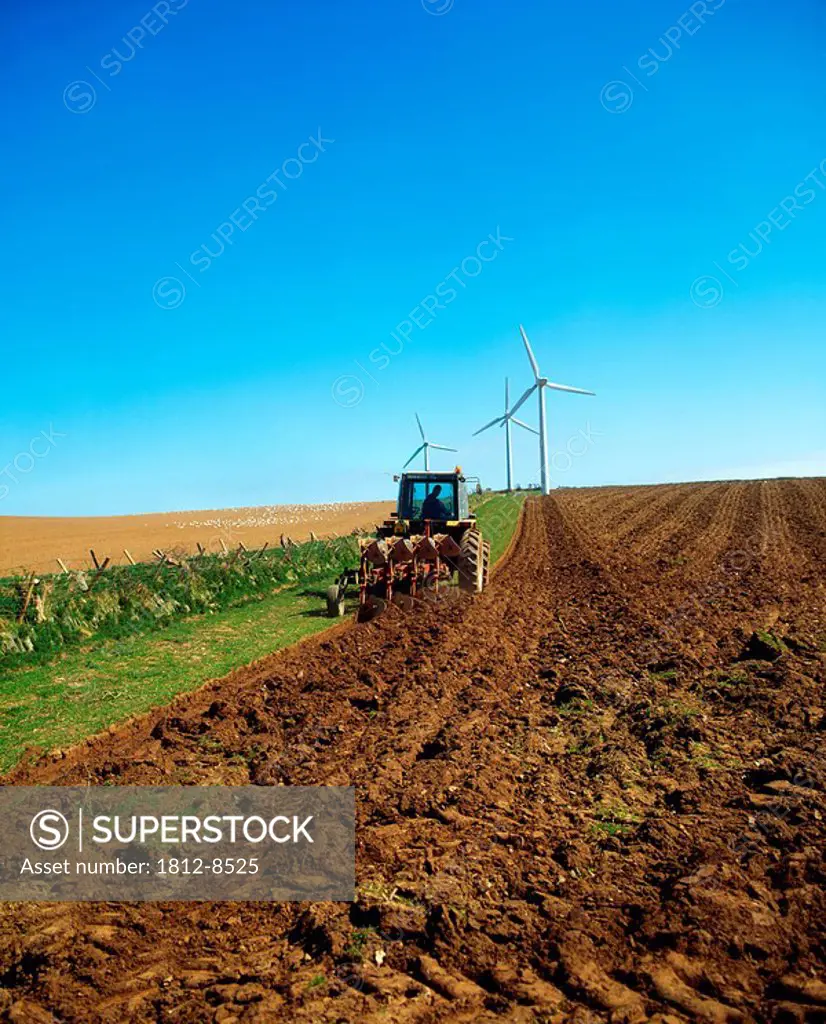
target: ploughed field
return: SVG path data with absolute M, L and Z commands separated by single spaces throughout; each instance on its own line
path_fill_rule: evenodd
M 826 1017 L 826 694 L 826 481 L 820 479 L 564 491 L 527 502 L 515 544 L 484 595 L 406 614 L 394 609 L 367 626 L 344 625 L 85 744 L 16 769 L 7 784 L 355 784 L 358 792 L 356 904 L 151 904 L 5 905 L 0 918 L 0 1007 L 15 1021 L 77 1021 L 520 1022 L 823 1021 Z
M 138 561 L 152 561 L 155 548 L 170 553 L 196 553 L 198 544 L 211 553 L 223 551 L 222 543 L 230 549 L 237 548 L 240 542 L 251 548 L 278 544 L 282 533 L 297 542 L 309 539 L 311 531 L 320 537 L 348 534 L 357 529 L 372 529 L 375 523 L 384 520 L 395 505 L 390 502 L 353 502 L 316 505 L 279 505 L 215 510 L 104 517 L 0 517 L 0 575 L 32 571 L 59 572 L 58 557 L 72 570 L 93 567 L 89 549 L 93 549 L 101 564 L 107 555 L 113 564 L 128 564 L 124 548 Z

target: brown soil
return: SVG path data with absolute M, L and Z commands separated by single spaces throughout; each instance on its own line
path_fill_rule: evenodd
M 358 789 L 358 897 L 356 904 L 150 904 L 6 905 L 0 917 L 0 999 L 10 1020 L 224 1022 L 533 1022 L 826 1021 L 826 712 L 826 480 L 571 491 L 528 501 L 516 545 L 484 596 L 406 615 L 393 608 L 374 624 L 340 629 L 268 659 L 109 734 L 15 770 L 6 783 L 354 784 Z
M 221 551 L 221 540 L 231 549 L 242 542 L 249 548 L 278 543 L 282 533 L 296 541 L 307 540 L 312 530 L 320 537 L 347 534 L 358 528 L 372 529 L 375 523 L 385 519 L 394 506 L 391 501 L 316 505 L 291 505 L 109 517 L 52 518 L 0 516 L 0 574 L 26 571 L 59 572 L 58 557 L 70 568 L 91 567 L 90 547 L 94 549 L 100 562 L 109 555 L 112 564 L 127 564 L 126 548 L 136 560 L 151 560 L 153 550 L 194 553 L 198 542 L 208 551 Z

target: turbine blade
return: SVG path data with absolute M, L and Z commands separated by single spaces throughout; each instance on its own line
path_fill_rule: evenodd
M 538 436 L 539 435 L 539 431 L 523 422 L 515 417 L 511 416 L 512 422 L 521 427 Z
M 538 385 L 534 384 L 525 392 L 516 404 L 510 411 L 510 415 L 513 416 L 518 410 L 527 400 L 536 389 Z
M 505 381 L 505 415 L 509 414 L 508 413 L 509 407 L 509 380 L 506 376 Z
M 416 415 L 415 413 L 416 419 L 421 435 L 423 441 L 426 441 L 426 436 L 420 419 L 417 412 Z
M 500 422 L 500 421 L 504 422 L 505 417 L 497 417 L 475 432 L 472 436 L 476 436 L 481 433 Z
M 419 447 L 407 461 L 402 468 L 406 468 L 425 448 L 425 444 Z
M 548 382 L 545 386 L 555 390 L 572 393 L 580 394 L 584 395 L 595 396 L 596 393 L 591 391 L 557 384 L 550 382 Z
M 458 452 L 458 450 L 454 448 L 440 445 L 439 444 L 429 443 L 430 448 L 452 452 Z
M 540 372 L 539 367 L 531 347 L 524 327 L 520 324 L 520 330 L 525 347 L 536 379 L 540 378 Z

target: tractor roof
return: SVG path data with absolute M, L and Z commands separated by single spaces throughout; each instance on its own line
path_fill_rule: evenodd
M 405 472 L 401 474 L 401 478 L 428 479 L 450 479 L 452 480 L 457 478 L 462 479 L 461 469 L 458 468 L 453 471 L 419 471 Z

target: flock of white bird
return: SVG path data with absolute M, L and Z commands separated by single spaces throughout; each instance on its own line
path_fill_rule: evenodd
M 303 525 L 310 523 L 326 523 L 332 515 L 345 515 L 349 513 L 355 513 L 364 508 L 363 503 L 328 502 L 314 505 L 271 505 L 247 508 L 234 508 L 223 510 L 211 518 L 195 519 L 185 522 L 176 522 L 175 526 L 180 529 L 196 527 L 220 530 L 245 529 L 256 527 Z

